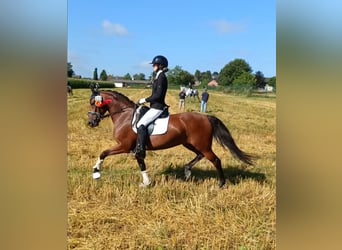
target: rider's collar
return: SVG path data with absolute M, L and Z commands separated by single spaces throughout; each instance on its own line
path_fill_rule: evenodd
M 159 70 L 156 75 L 156 79 L 158 79 L 158 78 L 161 72 L 162 74 L 163 70 Z

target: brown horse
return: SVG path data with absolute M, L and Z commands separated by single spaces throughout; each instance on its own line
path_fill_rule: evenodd
M 162 135 L 154 135 L 150 136 L 147 144 L 147 150 L 158 150 L 170 148 L 178 145 L 182 145 L 196 154 L 195 158 L 185 165 L 185 179 L 188 180 L 191 175 L 191 168 L 204 157 L 208 159 L 215 167 L 218 173 L 219 187 L 222 187 L 225 183 L 225 179 L 220 160 L 212 150 L 212 141 L 214 137 L 220 145 L 228 149 L 235 158 L 249 165 L 253 165 L 254 156 L 246 153 L 239 149 L 226 126 L 217 117 L 191 112 L 175 114 L 170 115 L 167 132 Z M 122 94 L 115 91 L 100 91 L 98 98 L 91 96 L 90 101 L 91 111 L 88 112 L 88 125 L 91 127 L 96 127 L 104 117 L 110 117 L 115 126 L 114 131 L 114 137 L 117 143 L 116 145 L 102 152 L 93 168 L 93 178 L 96 179 L 100 177 L 100 169 L 103 162 L 107 156 L 124 153 L 129 153 L 135 148 L 137 136 L 132 127 L 132 118 L 138 105 Z M 143 180 L 142 186 L 148 186 L 150 182 L 146 172 L 146 168 L 144 160 L 140 158 L 136 158 L 142 174 Z

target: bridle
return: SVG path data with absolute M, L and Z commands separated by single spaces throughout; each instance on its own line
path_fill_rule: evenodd
M 125 112 L 125 110 L 131 108 L 129 107 L 124 107 L 120 109 L 121 110 L 116 111 L 103 115 L 100 114 L 100 119 L 104 119 L 104 118 L 113 116 L 120 113 Z
M 109 99 L 105 100 L 100 96 L 95 96 L 94 98 L 95 103 L 91 104 L 91 106 L 95 106 L 95 107 L 94 111 L 88 111 L 88 125 L 92 127 L 94 127 L 98 125 L 104 118 L 111 117 L 113 118 L 116 115 L 124 112 L 128 109 L 132 108 L 135 109 L 135 108 L 128 105 L 128 106 L 121 107 L 117 110 L 112 112 L 110 112 L 108 105 L 106 111 L 104 111 L 102 115 L 100 112 L 100 108 L 101 108 L 113 102 Z
M 114 116 L 114 115 L 124 112 L 128 109 L 132 107 L 124 107 L 117 111 L 116 111 L 106 114 L 103 115 L 96 111 L 99 108 L 97 107 L 96 106 L 95 111 L 88 111 L 88 116 L 92 116 L 94 115 L 96 116 L 96 120 L 99 120 L 100 121 L 105 118 Z

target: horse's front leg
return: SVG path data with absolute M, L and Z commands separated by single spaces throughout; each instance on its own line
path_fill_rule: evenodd
M 129 153 L 129 147 L 128 147 L 120 144 L 113 147 L 103 151 L 100 155 L 96 163 L 93 167 L 93 179 L 99 179 L 101 176 L 100 172 L 104 159 L 109 156 L 112 155 L 123 153 Z
M 138 186 L 142 187 L 146 187 L 150 185 L 151 183 L 151 182 L 148 176 L 145 163 L 143 159 L 136 157 L 138 164 L 140 168 L 143 180 L 143 182 Z
M 100 172 L 101 166 L 104 160 L 105 159 L 102 159 L 99 157 L 96 163 L 93 167 L 93 179 L 99 179 L 101 176 Z

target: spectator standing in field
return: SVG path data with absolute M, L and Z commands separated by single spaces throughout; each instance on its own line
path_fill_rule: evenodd
M 209 93 L 208 93 L 206 88 L 205 88 L 203 93 L 202 94 L 201 104 L 200 108 L 200 112 L 206 112 L 207 104 L 209 97 Z
M 184 111 L 185 109 L 185 100 L 186 94 L 184 89 L 180 91 L 179 96 L 179 109 Z

